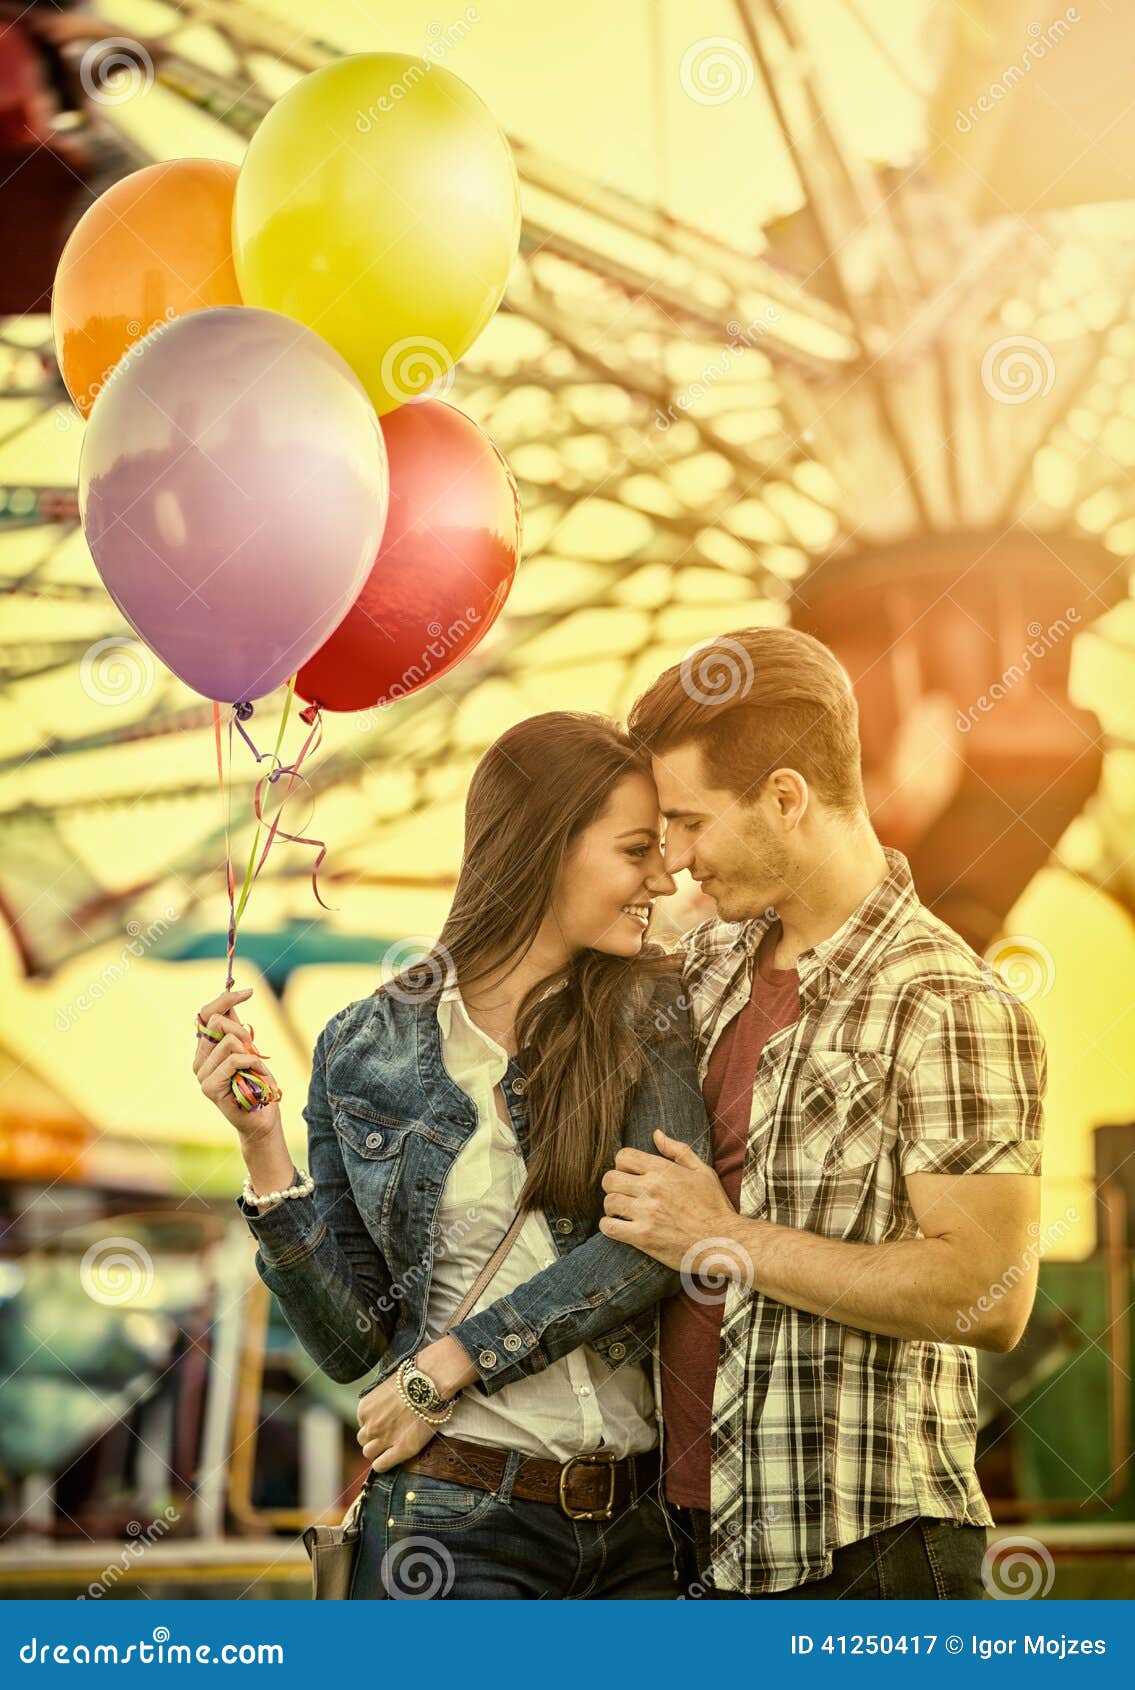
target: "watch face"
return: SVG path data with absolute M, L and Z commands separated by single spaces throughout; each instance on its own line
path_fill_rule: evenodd
M 438 1400 L 437 1393 L 429 1380 L 422 1373 L 410 1373 L 405 1383 L 406 1395 L 414 1405 L 421 1408 L 428 1408 Z

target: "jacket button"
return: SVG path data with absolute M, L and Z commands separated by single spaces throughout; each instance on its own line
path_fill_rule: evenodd
M 367 1135 L 365 1143 L 368 1148 L 378 1148 L 382 1146 L 383 1142 L 383 1134 L 380 1132 L 372 1132 Z
M 510 1090 L 516 1095 L 523 1095 L 526 1090 L 526 1083 L 524 1079 L 518 1077 L 513 1079 Z
M 504 1338 L 503 1342 L 505 1349 L 514 1352 L 522 1347 L 522 1340 L 517 1334 L 509 1333 Z
M 567 1218 L 556 1219 L 555 1226 L 556 1231 L 562 1234 L 567 1234 L 572 1232 L 573 1228 L 573 1222 Z
M 608 1354 L 611 1360 L 617 1361 L 622 1359 L 626 1353 L 626 1346 L 621 1342 L 614 1342 L 609 1347 Z
M 490 1350 L 483 1350 L 479 1355 L 478 1359 L 481 1365 L 487 1368 L 494 1366 L 498 1359 L 496 1353 Z

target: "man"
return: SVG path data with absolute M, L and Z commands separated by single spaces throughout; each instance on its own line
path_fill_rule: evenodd
M 1044 1051 L 1033 1020 L 961 938 L 919 904 L 904 856 L 879 844 L 865 809 L 855 698 L 843 669 L 822 643 L 791 629 L 752 628 L 721 637 L 660 677 L 633 708 L 630 731 L 650 751 L 666 828 L 666 869 L 687 869 L 717 904 L 717 915 L 682 940 L 703 1088 L 713 1127 L 713 1169 L 659 1132 L 661 1157 L 625 1149 L 606 1178 L 604 1231 L 681 1270 L 684 1290 L 663 1307 L 657 1380 L 663 1406 L 665 1491 L 694 1547 L 699 1594 L 754 1597 L 980 1597 L 989 1510 L 975 1474 L 976 1347 L 1004 1352 L 1020 1339 L 1034 1298 Z

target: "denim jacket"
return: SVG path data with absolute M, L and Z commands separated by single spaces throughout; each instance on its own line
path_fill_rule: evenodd
M 277 1297 L 290 1327 L 321 1371 L 340 1382 L 366 1377 L 362 1397 L 426 1342 L 426 1314 L 440 1196 L 450 1167 L 476 1125 L 476 1108 L 443 1066 L 436 991 L 412 998 L 385 987 L 333 1015 L 317 1039 L 305 1116 L 308 1127 L 308 1167 L 316 1185 L 312 1196 L 286 1200 L 264 1214 L 235 1199 L 257 1243 L 256 1271 Z M 654 1305 L 680 1288 L 679 1273 L 598 1231 L 599 1194 L 592 1214 L 548 1216 L 558 1261 L 452 1329 L 478 1369 L 477 1388 L 487 1394 L 520 1377 L 538 1372 L 585 1341 L 613 1368 L 649 1358 L 655 1328 Z M 691 1041 L 688 1003 L 676 978 L 655 982 L 643 1050 L 642 1080 L 624 1122 L 622 1144 L 653 1152 L 652 1132 L 659 1126 L 710 1160 L 709 1133 Z M 523 1072 L 513 1056 L 500 1083 L 521 1151 L 527 1156 L 528 1116 Z

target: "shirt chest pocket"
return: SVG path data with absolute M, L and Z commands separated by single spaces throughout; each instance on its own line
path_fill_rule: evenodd
M 879 1161 L 887 1136 L 886 1108 L 889 1061 L 877 1052 L 813 1049 L 805 1059 L 798 1090 L 799 1147 L 805 1160 L 829 1174 L 865 1168 Z

